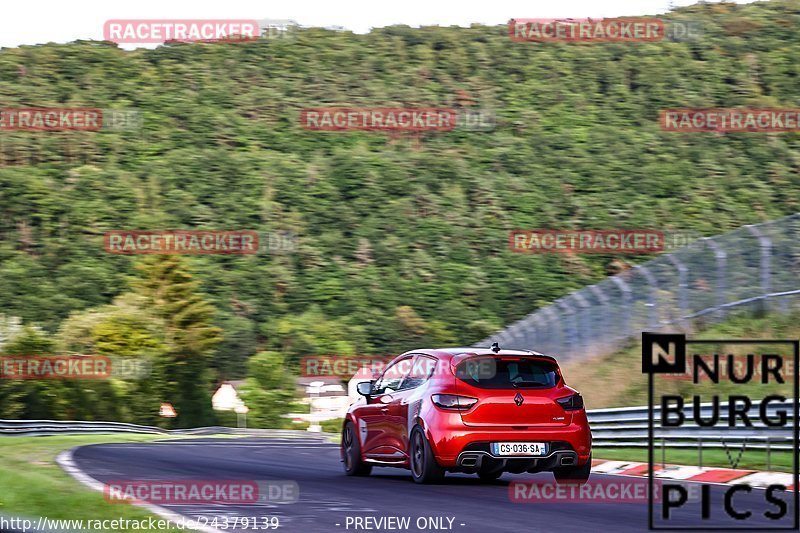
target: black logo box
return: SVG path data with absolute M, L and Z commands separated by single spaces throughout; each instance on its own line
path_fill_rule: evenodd
M 772 528 L 766 528 L 762 525 L 758 527 L 737 527 L 734 531 L 779 531 L 786 530 L 797 531 L 800 526 L 800 465 L 798 465 L 798 450 L 800 442 L 800 381 L 798 377 L 798 364 L 800 360 L 800 340 L 786 339 L 716 339 L 688 340 L 684 334 L 665 334 L 642 332 L 642 372 L 648 374 L 648 529 L 652 531 L 730 531 L 729 527 L 655 527 L 653 510 L 654 478 L 653 474 L 654 458 L 654 373 L 685 373 L 687 363 L 686 348 L 687 344 L 778 344 L 791 345 L 793 349 L 794 364 L 793 411 L 793 441 L 795 452 L 793 460 L 794 494 L 794 513 L 792 525 Z M 672 361 L 660 356 L 657 362 L 653 361 L 654 347 L 665 353 L 670 353 L 670 348 L 674 347 Z

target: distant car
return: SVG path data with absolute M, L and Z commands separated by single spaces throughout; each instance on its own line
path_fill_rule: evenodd
M 552 471 L 557 482 L 586 483 L 591 467 L 591 435 L 581 394 L 566 386 L 555 358 L 532 351 L 502 350 L 496 344 L 491 348 L 457 348 L 413 350 L 400 355 L 389 364 L 377 380 L 358 384 L 358 392 L 363 396 L 350 407 L 342 427 L 341 454 L 346 475 L 368 476 L 373 466 L 410 468 L 414 482 L 427 483 L 440 481 L 447 472 L 477 473 L 482 480 L 495 480 L 505 472 L 515 473 Z

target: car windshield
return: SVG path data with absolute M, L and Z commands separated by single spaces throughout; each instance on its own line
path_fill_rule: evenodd
M 484 388 L 550 388 L 556 385 L 558 378 L 556 365 L 550 362 L 532 358 L 518 358 L 512 359 L 497 357 L 475 357 L 461 362 L 456 369 L 456 374 L 459 379 L 473 386 Z

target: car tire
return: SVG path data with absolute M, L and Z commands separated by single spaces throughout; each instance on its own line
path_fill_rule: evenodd
M 354 424 L 349 420 L 343 428 L 341 442 L 341 456 L 346 475 L 351 476 L 368 476 L 371 472 L 372 466 L 364 463 L 361 458 L 360 441 L 356 432 Z
M 421 427 L 417 426 L 411 432 L 409 441 L 410 455 L 409 462 L 413 480 L 417 483 L 426 484 L 441 482 L 445 474 L 445 470 L 437 463 L 431 448 L 426 437 Z
M 553 472 L 555 479 L 558 484 L 574 484 L 583 485 L 587 483 L 590 476 L 592 459 L 591 454 L 585 464 L 581 466 L 565 467 L 560 467 L 553 470 Z

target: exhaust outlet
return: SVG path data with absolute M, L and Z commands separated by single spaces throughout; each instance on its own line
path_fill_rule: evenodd
M 473 467 L 477 465 L 478 460 L 477 456 L 464 456 L 461 461 L 461 466 L 466 467 Z
M 568 456 L 563 456 L 565 457 L 561 457 L 560 464 L 563 466 L 567 466 L 574 465 L 575 461 L 574 457 Z

